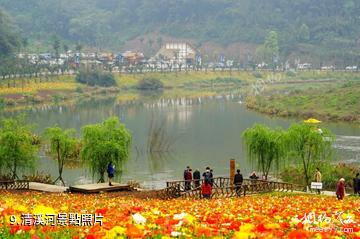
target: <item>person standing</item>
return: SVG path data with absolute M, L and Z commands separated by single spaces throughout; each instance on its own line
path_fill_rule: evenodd
M 321 183 L 322 179 L 322 176 L 319 168 L 316 168 L 316 172 L 314 176 L 315 183 L 316 182 Z M 320 194 L 321 192 L 321 190 L 319 189 L 317 189 L 317 193 Z
M 353 180 L 353 184 L 354 192 L 355 195 L 360 195 L 360 181 L 359 174 L 358 172 Z
M 345 179 L 343 178 L 341 178 L 337 184 L 336 193 L 336 194 L 338 200 L 343 200 L 345 195 Z
M 114 177 L 115 171 L 115 167 L 112 163 L 112 161 L 110 161 L 107 168 L 108 178 L 109 182 L 109 186 L 113 186 L 111 182 L 113 177 Z
M 187 171 L 185 179 L 185 190 L 191 190 L 192 174 L 192 170 L 190 167 Z
M 213 169 L 210 169 L 210 184 L 212 188 L 214 183 Z
M 208 199 L 212 198 L 211 197 L 212 189 L 211 184 L 207 181 L 209 180 L 204 180 L 206 181 L 202 184 L 201 189 L 203 198 Z
M 201 180 L 200 171 L 197 169 L 196 169 L 193 174 L 193 178 L 195 187 L 196 188 L 200 187 L 200 178 Z
M 240 169 L 237 169 L 237 172 L 234 177 L 234 182 L 236 193 L 239 197 L 240 196 L 241 188 L 241 186 L 243 182 L 243 177 L 241 173 L 240 174 Z
M 185 182 L 186 180 L 186 175 L 189 169 L 190 169 L 190 165 L 189 167 L 188 165 L 184 171 L 183 176 Z
M 211 178 L 210 167 L 206 167 L 206 169 L 204 173 L 202 175 L 204 179 L 204 181 L 208 181 L 209 184 L 211 180 L 210 181 Z

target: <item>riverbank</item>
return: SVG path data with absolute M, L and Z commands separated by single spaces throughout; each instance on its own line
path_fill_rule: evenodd
M 358 222 L 360 215 L 355 209 L 360 207 L 360 201 L 354 197 L 345 197 L 344 201 L 338 201 L 334 197 L 324 196 L 307 195 L 292 193 L 278 193 L 266 194 L 227 199 L 197 200 L 175 199 L 171 200 L 147 199 L 136 198 L 129 196 L 122 196 L 116 193 L 97 194 L 93 195 L 71 194 L 54 194 L 30 192 L 18 193 L 4 192 L 0 200 L 0 219 L 3 223 L 0 227 L 1 238 L 111 238 L 120 237 L 135 238 L 168 238 L 172 237 L 187 238 L 295 238 L 318 238 L 319 232 L 311 229 L 317 227 L 324 228 L 333 227 L 341 229 L 346 227 L 349 231 L 338 230 L 321 232 L 322 236 L 328 238 L 342 237 L 351 238 L 356 238 L 360 236 Z M 36 226 L 29 226 L 21 225 L 21 214 L 53 214 L 60 218 L 60 213 L 75 214 L 81 218 L 85 213 L 92 216 L 89 222 L 81 221 L 76 225 L 76 221 L 65 218 L 55 221 L 53 226 L 48 225 L 48 217 L 44 217 L 44 225 Z M 326 216 L 326 223 L 317 221 L 319 215 Z M 312 212 L 316 215 L 310 220 L 305 220 L 307 215 Z M 9 225 L 12 218 L 14 225 Z M 334 209 L 342 215 L 335 214 Z M 345 219 L 351 219 L 344 224 Z
M 313 117 L 325 121 L 339 121 L 356 123 L 360 123 L 360 80 L 352 81 L 337 82 L 333 84 L 319 85 L 310 85 L 306 88 L 295 88 L 279 89 L 273 88 L 261 94 L 247 96 L 246 105 L 249 108 L 266 114 L 283 117 L 296 117 L 305 119 Z
M 117 86 L 109 88 L 91 87 L 75 82 L 75 76 L 56 76 L 26 79 L 5 79 L 0 84 L 0 108 L 11 111 L 47 105 L 60 104 L 73 104 L 79 101 L 91 99 L 101 99 L 115 96 L 120 104 L 141 99 L 153 98 L 188 98 L 211 97 L 236 93 L 236 94 L 247 95 L 247 107 L 267 114 L 288 117 L 317 117 L 323 120 L 354 122 L 359 121 L 358 107 L 360 100 L 356 95 L 360 87 L 355 83 L 360 81 L 360 73 L 354 72 L 331 72 L 316 71 L 294 72 L 281 72 L 275 73 L 264 71 L 253 72 L 249 71 L 216 71 L 200 72 L 192 71 L 190 72 L 166 72 L 126 74 L 114 73 Z M 164 90 L 157 92 L 145 92 L 137 91 L 136 86 L 143 78 L 152 78 L 160 80 L 164 86 Z M 350 86 L 346 90 L 345 82 L 354 82 L 356 88 Z M 256 96 L 252 93 L 254 89 L 261 90 Z M 333 91 L 327 93 L 325 88 Z M 336 97 L 340 93 L 341 97 Z M 330 107 L 329 102 L 332 102 Z

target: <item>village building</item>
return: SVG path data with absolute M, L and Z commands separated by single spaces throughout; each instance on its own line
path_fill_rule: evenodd
M 127 51 L 117 56 L 118 60 L 118 61 L 129 64 L 130 65 L 134 65 L 138 64 L 144 60 L 144 54 L 140 52 L 137 52 Z
M 167 60 L 171 62 L 171 63 L 188 65 L 193 64 L 195 64 L 196 60 L 197 53 L 196 49 L 189 44 L 190 43 L 181 42 L 179 43 L 166 43 L 158 52 L 155 57 L 158 59 Z

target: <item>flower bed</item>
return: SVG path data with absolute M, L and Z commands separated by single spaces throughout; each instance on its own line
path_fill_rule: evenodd
M 343 201 L 338 201 L 333 197 L 295 194 L 270 194 L 250 196 L 233 199 L 199 200 L 184 200 L 180 199 L 168 200 L 149 199 L 149 200 L 133 198 L 129 196 L 121 197 L 115 193 L 92 195 L 69 194 L 19 193 L 1 192 L 0 203 L 0 232 L 1 238 L 119 238 L 170 238 L 174 237 L 183 238 L 280 238 L 360 238 L 360 199 L 355 197 L 348 197 Z M 55 214 L 55 220 L 49 220 L 50 216 Z

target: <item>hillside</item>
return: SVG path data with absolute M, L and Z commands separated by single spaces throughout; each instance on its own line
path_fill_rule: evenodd
M 176 1 L 160 0 L 156 1 L 148 0 L 127 0 L 123 1 L 111 0 L 64 0 L 60 1 L 52 0 L 24 0 L 20 1 L 6 0 L 0 0 L 0 6 L 12 16 L 15 22 L 23 32 L 23 36 L 30 39 L 31 46 L 40 48 L 51 40 L 51 36 L 55 34 L 70 45 L 80 42 L 85 45 L 99 49 L 123 50 L 128 42 L 136 40 L 136 47 L 145 49 L 149 52 L 154 51 L 167 38 L 177 38 L 188 39 L 193 42 L 195 46 L 213 45 L 221 51 L 231 45 L 237 43 L 254 45 L 261 44 L 269 30 L 274 30 L 279 33 L 281 53 L 282 57 L 291 58 L 304 56 L 327 62 L 331 61 L 343 65 L 359 61 L 359 54 L 354 53 L 360 51 L 360 2 L 353 0 L 302 0 L 298 1 L 276 0 L 182 0 Z M 249 53 L 253 54 L 254 48 L 249 47 Z

